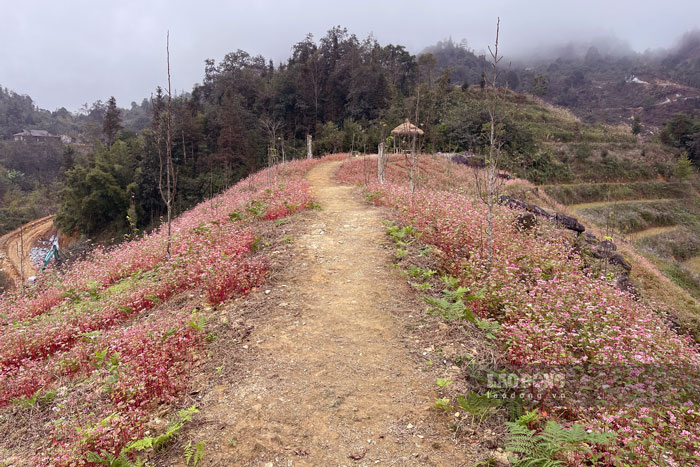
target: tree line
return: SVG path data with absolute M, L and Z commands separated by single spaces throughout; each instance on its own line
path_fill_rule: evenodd
M 376 152 L 377 145 L 388 137 L 391 128 L 419 112 L 419 125 L 425 132 L 423 150 L 477 150 L 488 141 L 482 129 L 489 117 L 478 91 L 453 85 L 449 68 L 437 75 L 437 63 L 429 54 L 417 58 L 400 45 L 381 45 L 372 37 L 361 40 L 342 27 L 334 27 L 316 42 L 311 34 L 293 46 L 288 61 L 276 65 L 270 60 L 239 50 L 229 53 L 221 61 L 205 60 L 203 81 L 186 94 L 172 97 L 172 124 L 170 141 L 178 187 L 173 208 L 179 212 L 231 185 L 248 174 L 265 166 L 271 150 L 279 160 L 306 157 L 306 135 L 312 135 L 315 154 L 345 151 Z M 98 147 L 85 155 L 68 148 L 62 158 L 62 184 L 57 221 L 66 232 L 80 232 L 93 236 L 103 233 L 123 233 L 156 225 L 165 213 L 165 206 L 158 189 L 160 170 L 158 154 L 163 152 L 167 143 L 162 120 L 167 93 L 157 87 L 150 99 L 125 111 L 118 108 L 114 97 L 85 111 L 89 132 Z M 145 125 L 137 131 L 127 128 L 124 121 L 125 115 Z

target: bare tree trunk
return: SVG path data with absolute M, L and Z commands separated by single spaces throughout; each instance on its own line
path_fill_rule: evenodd
M 409 184 L 411 193 L 414 193 L 415 190 L 414 171 L 416 160 L 416 136 L 415 131 L 412 137 L 411 150 L 410 169 L 410 173 L 409 177 L 410 181 Z
M 320 65 L 318 51 L 315 51 L 312 57 L 313 58 L 311 70 L 312 70 L 312 74 L 314 94 L 314 131 L 316 131 L 318 122 L 318 109 L 319 105 L 320 83 Z
M 492 58 L 492 81 L 488 95 L 488 109 L 490 120 L 490 135 L 487 174 L 487 204 L 488 208 L 487 223 L 488 253 L 489 271 L 493 266 L 494 261 L 493 242 L 493 213 L 496 194 L 496 182 L 498 158 L 500 151 L 500 145 L 497 139 L 496 132 L 497 92 L 498 63 L 500 60 L 498 53 L 498 48 L 500 25 L 500 18 L 498 18 L 497 25 L 495 45 L 493 50 L 489 47 Z
M 312 136 L 309 134 L 307 134 L 306 142 L 307 144 L 307 159 L 311 159 L 313 158 L 312 147 Z
M 378 182 L 382 185 L 384 182 L 384 171 L 386 164 L 385 157 L 385 142 L 383 141 L 379 143 L 378 150 Z
M 417 127 L 416 130 L 412 132 L 411 151 L 410 174 L 410 189 L 411 193 L 415 192 L 416 185 L 415 183 L 414 176 L 415 168 L 417 160 Z M 416 127 L 418 124 L 419 113 L 420 97 L 420 89 L 418 89 L 416 102 L 415 123 Z
M 168 32 L 167 51 L 168 83 L 168 97 L 167 120 L 166 146 L 167 168 L 167 190 L 168 194 L 167 209 L 168 237 L 168 243 L 167 247 L 168 259 L 171 259 L 172 237 L 172 208 L 173 200 L 171 183 L 173 182 L 171 175 L 173 170 L 172 161 L 172 130 L 171 125 L 172 121 L 171 116 L 171 106 L 172 102 L 171 85 L 170 73 L 169 50 L 169 34 Z
M 163 187 L 163 167 L 164 163 L 160 146 L 160 127 L 158 136 L 159 146 L 159 161 L 160 165 L 159 188 L 160 193 L 163 200 L 166 205 L 167 215 L 167 252 L 168 260 L 171 260 L 172 240 L 172 210 L 176 187 L 176 175 L 174 169 L 172 157 L 172 103 L 171 80 L 169 53 L 169 31 L 166 37 L 166 51 L 168 82 L 168 96 L 166 126 L 166 151 L 165 170 L 166 174 L 165 181 L 165 190 Z
M 285 124 L 280 120 L 276 120 L 271 117 L 264 117 L 260 119 L 260 125 L 267 133 L 270 139 L 270 142 L 268 146 L 267 177 L 269 186 L 270 182 L 270 177 L 271 167 L 277 164 L 278 160 L 277 149 L 277 134 Z M 279 168 L 275 166 L 275 174 L 277 174 Z

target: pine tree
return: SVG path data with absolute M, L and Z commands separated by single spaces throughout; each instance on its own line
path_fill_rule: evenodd
M 111 146 L 116 139 L 117 135 L 123 128 L 121 118 L 120 111 L 117 107 L 116 100 L 112 95 L 108 101 L 103 123 L 103 132 L 106 145 Z
M 690 177 L 694 173 L 694 168 L 692 162 L 689 158 L 687 152 L 682 152 L 674 168 L 674 176 L 680 180 L 684 180 Z

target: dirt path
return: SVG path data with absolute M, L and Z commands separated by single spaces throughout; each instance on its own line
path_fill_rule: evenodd
M 24 242 L 24 257 L 22 260 L 24 264 L 24 274 L 25 278 L 38 274 L 36 268 L 30 259 L 29 254 L 33 245 L 42 237 L 48 234 L 53 229 L 53 224 L 54 216 L 48 216 L 43 218 L 35 220 L 24 225 L 22 234 Z M 8 273 L 14 282 L 19 283 L 20 279 L 20 228 L 0 237 L 0 265 L 4 271 Z
M 410 353 L 403 339 L 404 328 L 392 312 L 406 308 L 406 298 L 411 292 L 402 276 L 391 267 L 390 250 L 383 248 L 384 231 L 380 210 L 366 205 L 351 187 L 337 185 L 331 178 L 340 163 L 321 163 L 309 173 L 315 197 L 323 209 L 307 216 L 310 222 L 303 231 L 295 231 L 293 268 L 286 271 L 262 297 L 270 307 L 268 316 L 255 325 L 238 368 L 232 371 L 241 376 L 234 384 L 217 386 L 203 401 L 202 426 L 191 433 L 191 440 L 207 439 L 207 465 L 474 465 L 454 444 L 444 416 L 437 416 L 433 408 L 435 380 L 423 361 Z

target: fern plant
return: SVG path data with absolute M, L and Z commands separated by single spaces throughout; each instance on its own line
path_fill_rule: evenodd
M 570 428 L 565 428 L 554 421 L 548 421 L 543 430 L 539 432 L 528 427 L 538 419 L 537 410 L 526 413 L 514 422 L 505 422 L 509 430 L 505 445 L 506 450 L 519 456 L 513 460 L 514 465 L 529 467 L 533 466 L 544 467 L 563 465 L 566 454 L 577 453 L 586 453 L 593 456 L 590 445 L 607 445 L 617 436 L 615 432 L 588 432 L 580 425 L 574 425 Z
M 165 433 L 153 438 L 144 438 L 129 444 L 126 449 L 128 452 L 132 450 L 144 450 L 148 448 L 151 448 L 157 451 L 166 445 L 183 427 L 186 422 L 190 421 L 192 416 L 199 411 L 194 406 L 178 411 L 176 418 L 168 427 Z
M 449 403 L 451 402 L 450 398 L 446 397 L 442 398 L 436 398 L 433 405 L 434 408 L 439 411 L 447 412 L 451 411 L 454 407 Z
M 204 443 L 202 440 L 194 445 L 193 446 L 191 441 L 188 441 L 184 448 L 184 453 L 185 462 L 187 466 L 197 467 L 204 455 Z
M 386 234 L 396 243 L 405 246 L 412 243 L 415 240 L 406 238 L 407 237 L 414 237 L 414 239 L 420 238 L 422 233 L 417 231 L 416 229 L 409 225 L 400 228 L 390 221 L 385 223 L 386 229 Z
M 181 430 L 186 422 L 190 421 L 193 415 L 199 412 L 194 405 L 178 412 L 176 417 L 169 425 L 165 433 L 155 437 L 147 437 L 128 443 L 120 452 L 117 456 L 105 451 L 98 453 L 89 451 L 86 455 L 86 461 L 96 464 L 112 467 L 142 467 L 144 463 L 143 459 L 138 458 L 134 461 L 129 460 L 129 454 L 133 451 L 144 451 L 150 449 L 157 451 L 161 449 L 170 442 L 175 435 Z M 203 443 L 197 443 L 202 445 L 196 462 L 200 461 L 203 454 L 204 448 Z M 194 450 L 197 451 L 197 445 Z
M 459 285 L 459 279 L 454 277 L 450 275 L 444 275 L 440 278 L 445 284 L 448 289 L 454 289 L 458 287 Z
M 99 465 L 105 465 L 111 467 L 143 467 L 145 462 L 141 459 L 136 459 L 135 461 L 131 461 L 123 451 L 120 455 L 116 457 L 113 454 L 102 451 L 101 455 L 94 452 L 88 452 L 86 456 L 86 460 L 91 463 Z
M 501 329 L 501 325 L 495 321 L 490 321 L 486 319 L 481 318 L 477 318 L 475 323 L 479 329 L 483 331 L 488 339 L 495 339 L 498 333 Z
M 443 290 L 444 298 L 423 297 L 423 300 L 431 306 L 429 313 L 438 313 L 446 320 L 463 319 L 476 324 L 476 318 L 472 311 L 465 306 L 465 301 L 470 302 L 479 297 L 479 294 L 474 295 L 469 293 L 469 289 L 459 286 L 455 290 L 447 289 Z
M 195 314 L 192 315 L 192 320 L 188 321 L 188 325 L 192 327 L 196 332 L 201 333 L 204 329 L 206 325 L 206 316 L 202 315 Z
M 501 400 L 492 396 L 488 393 L 482 395 L 470 390 L 466 395 L 461 395 L 457 396 L 457 401 L 458 405 L 463 411 L 472 415 L 482 421 L 492 414 L 495 414 L 498 409 L 502 404 Z
M 26 409 L 30 409 L 41 406 L 45 406 L 51 403 L 55 398 L 57 394 L 57 390 L 50 390 L 43 392 L 40 388 L 31 396 L 23 396 L 19 398 L 15 398 L 11 399 L 12 403 Z
M 473 322 L 475 321 L 475 316 L 465 305 L 463 301 L 459 300 L 454 302 L 444 298 L 423 297 L 423 300 L 431 307 L 428 311 L 428 313 L 436 313 L 442 316 L 444 320 L 448 321 L 456 319 L 464 319 Z

